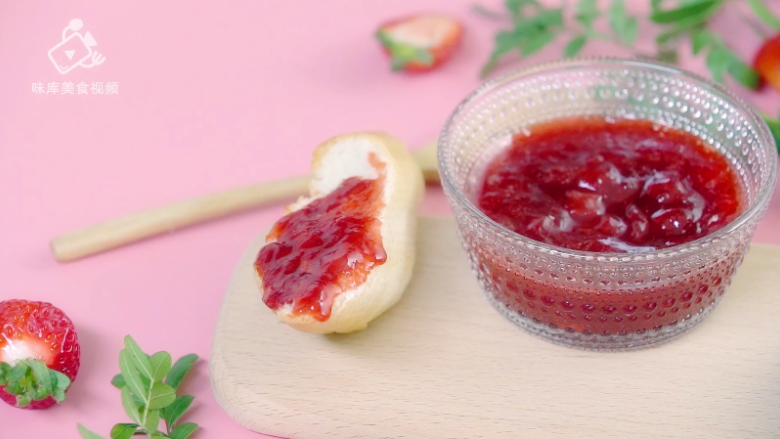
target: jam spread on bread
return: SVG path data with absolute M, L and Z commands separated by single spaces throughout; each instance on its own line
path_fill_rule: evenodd
M 628 253 L 650 251 L 686 243 L 714 232 L 736 218 L 742 211 L 739 179 L 726 158 L 693 135 L 684 131 L 664 128 L 644 120 L 623 120 L 608 122 L 602 118 L 578 118 L 560 120 L 532 127 L 529 135 L 515 134 L 512 145 L 487 167 L 478 201 L 479 208 L 492 219 L 517 233 L 541 242 L 581 251 Z
M 364 283 L 373 267 L 383 264 L 387 258 L 382 242 L 381 223 L 378 214 L 384 206 L 385 165 L 372 153 L 368 159 L 379 175 L 375 180 L 356 177 L 346 179 L 334 191 L 312 201 L 304 207 L 281 218 L 273 227 L 267 237 L 267 243 L 260 251 L 253 266 L 262 278 L 264 303 L 274 311 L 286 306 L 291 306 L 294 314 L 307 314 L 319 321 L 326 321 L 329 317 L 336 297 L 341 293 L 355 288 Z

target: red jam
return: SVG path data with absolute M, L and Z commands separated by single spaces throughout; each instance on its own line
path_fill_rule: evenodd
M 490 217 L 511 230 L 535 240 L 571 249 L 599 252 L 645 252 L 689 242 L 718 230 L 739 215 L 743 209 L 740 180 L 726 159 L 690 133 L 655 126 L 649 121 L 621 120 L 611 123 L 597 117 L 561 120 L 532 127 L 529 134 L 516 135 L 511 146 L 487 166 L 477 204 Z M 643 334 L 673 325 L 701 312 L 723 293 L 740 259 L 741 252 L 737 250 L 708 261 L 706 266 L 692 266 L 679 272 L 649 273 L 654 278 L 638 279 L 618 271 L 585 273 L 572 264 L 562 274 L 553 266 L 527 259 L 508 262 L 484 252 L 477 255 L 480 264 L 488 268 L 488 280 L 497 300 L 521 316 L 550 328 L 586 334 L 611 335 Z
M 610 123 L 601 118 L 558 120 L 533 127 L 529 135 L 516 135 L 510 148 L 490 164 L 486 172 L 478 202 L 480 209 L 493 219 L 511 230 L 535 240 L 571 249 L 598 252 L 644 252 L 682 244 L 700 238 L 721 228 L 741 213 L 739 180 L 726 158 L 704 144 L 698 137 L 683 131 L 660 128 L 649 121 L 625 120 Z
M 371 153 L 370 162 L 377 169 L 379 177 L 373 180 L 355 177 L 344 180 L 338 188 L 325 196 L 314 200 L 303 208 L 287 215 L 278 221 L 267 236 L 267 244 L 260 251 L 253 266 L 262 277 L 264 303 L 275 311 L 286 305 L 291 305 L 294 314 L 308 314 L 320 321 L 326 321 L 329 317 L 336 296 L 363 283 L 373 267 L 384 263 L 387 257 L 382 242 L 380 230 L 381 222 L 377 216 L 382 207 L 385 173 L 385 165 Z

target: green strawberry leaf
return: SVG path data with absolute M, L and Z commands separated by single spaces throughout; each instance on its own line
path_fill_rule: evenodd
M 181 382 L 189 371 L 194 363 L 199 359 L 198 355 L 194 354 L 190 354 L 182 357 L 174 363 L 171 369 L 167 374 L 165 378 L 164 383 L 175 389 L 177 389 Z
M 166 424 L 168 431 L 172 430 L 176 422 L 190 406 L 194 399 L 194 397 L 190 395 L 182 395 L 175 398 L 174 402 L 168 406 L 161 410 L 161 414 Z
M 30 361 L 25 361 L 29 365 L 32 372 L 32 376 L 37 383 L 37 386 L 40 390 L 40 394 L 42 397 L 35 399 L 42 399 L 52 394 L 54 390 L 52 379 L 49 373 L 48 367 L 41 361 L 34 360 Z
M 137 424 L 121 423 L 123 424 L 116 424 L 112 429 L 110 433 L 111 439 L 130 439 L 137 432 L 139 425 Z
M 70 385 L 70 379 L 60 372 L 49 369 L 43 361 L 35 359 L 21 360 L 14 366 L 6 365 L 3 369 L 4 390 L 8 393 L 17 396 L 17 404 L 23 407 L 28 405 L 33 401 L 39 401 L 52 397 L 58 402 L 62 402 L 65 398 L 65 392 Z
M 168 436 L 172 439 L 186 439 L 198 428 L 198 424 L 186 422 L 188 423 L 183 423 L 174 429 Z
M 82 437 L 84 439 L 105 439 L 105 438 L 89 430 L 81 424 L 77 424 L 77 428 L 79 433 Z
M 29 365 L 25 362 L 18 362 L 12 369 L 8 374 L 8 381 L 12 383 L 22 381 L 29 371 Z
M 50 375 L 54 386 L 53 393 L 53 397 L 58 403 L 64 401 L 65 397 L 65 391 L 71 386 L 71 381 L 69 377 L 59 371 L 49 370 Z
M 28 394 L 18 394 L 16 398 L 16 406 L 20 408 L 23 408 L 29 406 L 32 400 L 31 396 Z

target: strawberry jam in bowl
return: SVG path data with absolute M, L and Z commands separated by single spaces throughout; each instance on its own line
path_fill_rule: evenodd
M 448 120 L 439 141 L 438 164 L 444 190 L 456 218 L 459 236 L 481 286 L 495 308 L 517 325 L 548 340 L 568 346 L 600 350 L 628 350 L 654 345 L 685 333 L 712 312 L 728 288 L 747 251 L 756 226 L 766 209 L 777 179 L 777 151 L 767 126 L 748 105 L 719 85 L 672 67 L 643 61 L 612 59 L 580 59 L 540 65 L 500 77 L 481 86 L 461 103 Z

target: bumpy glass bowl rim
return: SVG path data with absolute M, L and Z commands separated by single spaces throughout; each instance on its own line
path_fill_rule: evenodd
M 493 232 L 524 243 L 527 247 L 550 255 L 590 261 L 614 261 L 635 262 L 675 257 L 703 250 L 721 241 L 743 228 L 758 215 L 762 215 L 772 196 L 778 173 L 777 165 L 770 167 L 770 175 L 753 203 L 739 216 L 717 231 L 690 242 L 649 252 L 637 253 L 595 252 L 574 250 L 534 240 L 517 233 L 492 220 L 470 201 L 454 181 L 453 171 L 446 164 L 445 155 L 450 147 L 449 133 L 455 125 L 455 121 L 469 105 L 499 87 L 517 80 L 528 79 L 537 74 L 568 69 L 579 66 L 588 67 L 599 64 L 614 65 L 611 69 L 628 66 L 641 68 L 682 79 L 689 83 L 721 94 L 724 99 L 745 113 L 752 124 L 757 127 L 759 140 L 769 157 L 777 154 L 774 141 L 768 126 L 752 106 L 723 85 L 701 76 L 666 63 L 636 59 L 613 57 L 580 57 L 536 64 L 508 72 L 483 83 L 461 101 L 447 119 L 439 137 L 437 156 L 437 163 L 442 184 L 448 197 Z

